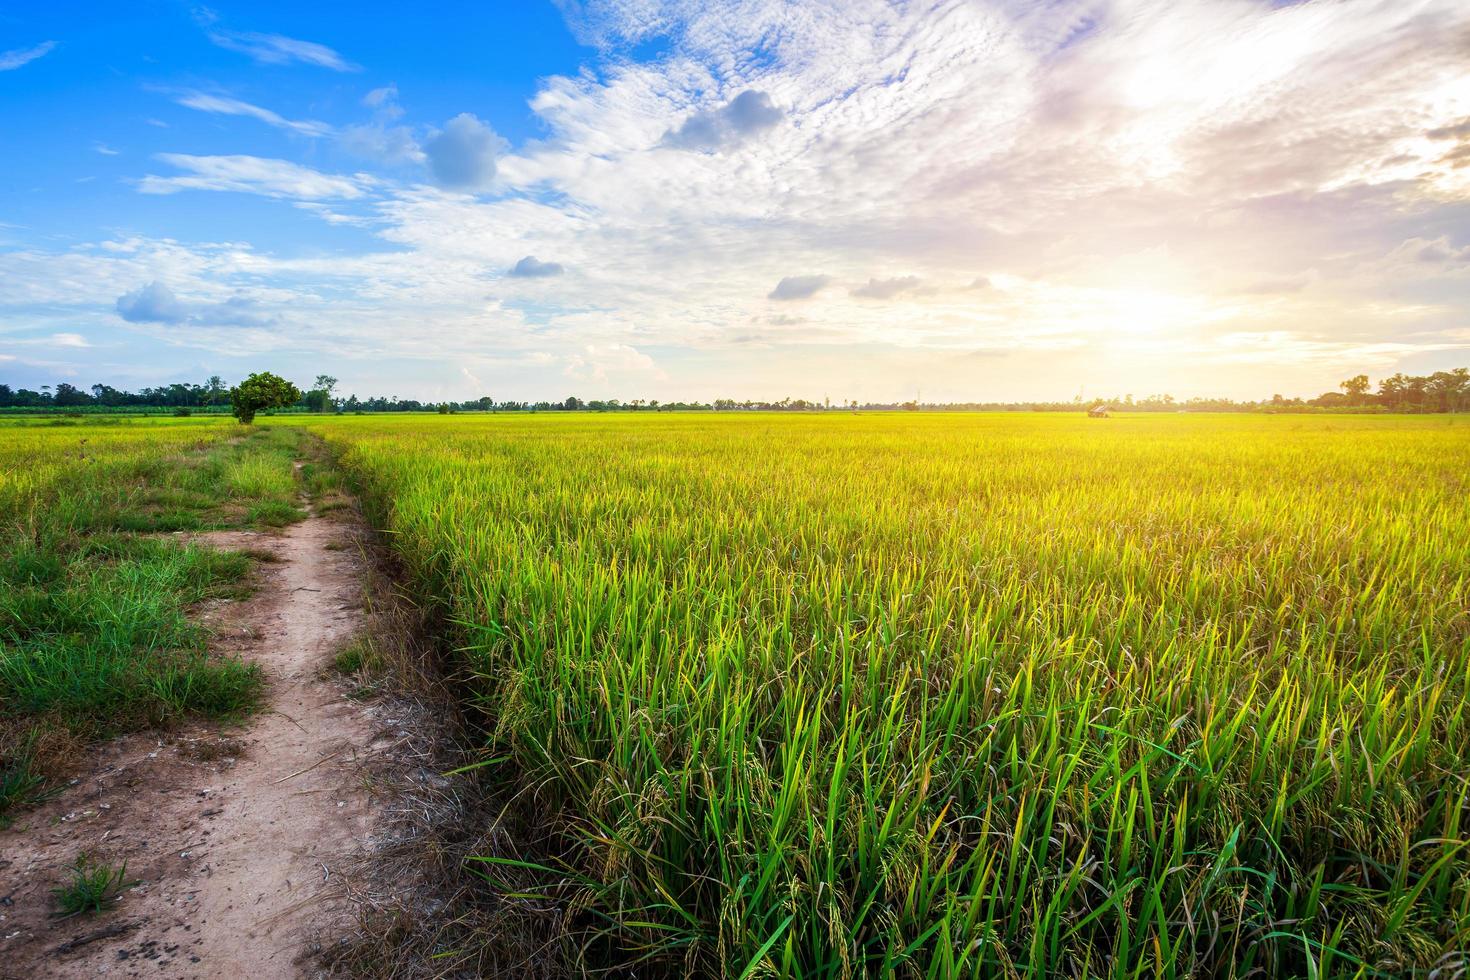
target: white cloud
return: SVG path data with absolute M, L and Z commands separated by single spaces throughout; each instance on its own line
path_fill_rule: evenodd
M 329 136 L 333 129 L 324 122 L 308 120 L 295 121 L 287 119 L 272 111 L 237 99 L 194 91 L 181 94 L 175 101 L 183 106 L 205 112 L 254 118 L 269 125 L 312 137 Z
M 1420 237 L 1415 237 L 1405 241 L 1395 250 L 1391 257 L 1433 265 L 1465 265 L 1470 270 L 1470 244 L 1457 248 L 1446 234 L 1431 240 Z
M 165 284 L 155 281 L 117 298 L 115 305 L 118 315 L 130 323 L 179 323 L 185 318 L 185 312 L 174 293 Z
M 860 298 L 886 300 L 906 292 L 910 293 L 920 288 L 922 281 L 916 276 L 906 276 L 884 279 L 870 278 L 866 284 L 852 290 L 850 295 Z
M 435 134 L 425 143 L 424 148 L 431 170 L 437 182 L 447 189 L 463 191 L 478 191 L 487 189 L 493 183 L 497 170 L 497 156 L 508 148 L 508 143 L 471 113 L 461 113 L 446 124 L 443 130 Z
M 389 84 L 369 91 L 361 100 L 363 105 L 373 110 L 373 118 L 370 122 L 343 127 L 339 139 L 341 148 L 354 156 L 389 166 L 422 165 L 428 159 L 410 127 L 392 124 L 404 114 L 397 101 L 398 93 L 396 86 Z
M 788 276 L 781 279 L 773 290 L 767 295 L 767 299 L 783 301 L 806 299 L 813 296 L 831 283 L 831 276 L 818 274 L 816 275 Z
M 425 162 L 426 156 L 409 128 L 401 126 L 385 126 L 376 123 L 352 125 L 342 128 L 338 144 L 347 152 L 357 157 L 387 165 L 420 164 Z
M 350 62 L 333 49 L 318 43 L 300 40 L 276 34 L 217 30 L 208 32 L 211 41 L 221 47 L 247 55 L 260 64 L 285 65 L 294 62 L 318 66 L 341 72 L 361 71 L 361 67 Z
M 508 274 L 513 277 L 524 278 L 542 278 L 560 276 L 564 271 L 563 265 L 555 262 L 545 262 L 538 260 L 535 256 L 527 255 L 521 259 L 510 269 Z
M 57 41 L 46 41 L 29 48 L 14 49 L 0 53 L 0 71 L 8 71 L 17 69 L 46 55 L 57 46 Z
M 58 347 L 81 348 L 88 348 L 92 346 L 81 334 L 73 333 L 57 333 L 51 335 L 50 340 L 51 344 Z
M 783 112 L 773 104 L 768 93 L 752 90 L 746 90 L 724 105 L 714 109 L 697 112 L 689 117 L 676 129 L 665 135 L 664 144 L 676 148 L 702 150 L 716 150 L 776 126 L 784 116 Z
M 152 194 L 170 194 L 185 190 L 235 191 L 274 197 L 297 198 L 309 200 L 330 199 L 350 199 L 362 196 L 367 179 L 360 175 L 349 177 L 325 174 L 288 161 L 242 155 L 210 156 L 164 153 L 156 158 L 188 173 L 170 177 L 146 176 L 138 184 L 142 192 Z
M 116 312 L 125 321 L 136 324 L 194 325 L 246 327 L 267 327 L 277 322 L 279 317 L 265 311 L 257 299 L 238 293 L 216 303 L 185 303 L 164 283 L 155 281 L 118 297 L 115 303 Z M 66 346 L 88 346 L 77 334 L 57 334 L 57 338 L 66 337 L 81 341 Z
M 568 378 L 579 380 L 605 381 L 615 375 L 623 380 L 647 377 L 658 379 L 665 376 L 651 357 L 628 345 L 616 343 L 586 345 L 579 351 L 567 357 L 563 375 Z
M 389 118 L 399 118 L 403 113 L 403 109 L 397 104 L 398 90 L 395 83 L 369 90 L 362 100 L 362 104 Z

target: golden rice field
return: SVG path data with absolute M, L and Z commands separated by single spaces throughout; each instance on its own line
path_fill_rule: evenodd
M 736 977 L 1354 976 L 1459 975 L 1470 940 L 1470 718 L 1470 420 L 1461 417 L 1127 416 L 1096 422 L 1073 415 L 660 415 L 338 418 L 311 423 L 333 446 L 474 675 L 466 698 L 486 728 L 486 760 L 555 819 L 565 842 L 558 855 L 486 855 L 485 872 L 527 873 L 572 911 L 601 962 Z
M 486 878 L 564 910 L 591 967 L 742 977 L 1458 976 L 1470 944 L 1470 718 L 1470 420 L 1458 417 L 946 415 L 680 414 L 318 417 L 305 423 L 332 447 L 403 563 L 409 590 L 434 610 L 467 670 L 464 705 L 484 731 L 484 775 L 545 816 L 557 845 L 483 854 Z M 174 610 L 188 589 L 158 607 L 139 589 L 165 572 L 192 584 L 237 574 L 144 538 L 127 547 L 103 531 L 209 526 L 210 493 L 259 523 L 290 519 L 289 439 L 228 440 L 241 430 L 222 419 L 0 424 L 0 513 L 7 542 L 0 698 L 9 711 L 60 713 L 82 727 L 127 728 L 138 683 L 157 694 L 163 671 L 198 642 Z M 236 710 L 259 681 L 190 653 L 202 694 L 148 710 Z M 93 606 L 134 624 L 91 637 Z M 121 662 L 129 649 L 152 651 L 136 672 Z

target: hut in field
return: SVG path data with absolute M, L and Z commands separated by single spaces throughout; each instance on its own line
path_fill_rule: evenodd
M 1088 414 L 1088 418 L 1108 418 L 1110 409 L 1106 404 L 1098 404 L 1089 409 Z

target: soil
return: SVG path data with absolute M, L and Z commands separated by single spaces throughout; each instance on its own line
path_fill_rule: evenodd
M 373 824 L 369 763 L 392 746 L 376 705 L 352 700 L 351 682 L 331 673 L 331 656 L 366 627 L 362 560 L 354 546 L 351 525 L 315 515 L 278 533 L 228 532 L 193 537 L 219 547 L 268 552 L 277 560 L 259 564 L 257 589 L 248 600 L 214 604 L 200 613 L 215 632 L 213 650 L 257 662 L 267 675 L 266 705 L 239 725 L 190 724 L 167 733 L 124 737 L 90 749 L 83 771 L 64 792 L 0 831 L 0 977 L 248 977 L 255 980 L 313 975 L 321 941 L 353 926 L 343 873 L 368 846 Z M 67 869 L 81 852 L 125 864 L 132 885 L 112 909 L 98 916 L 54 917 L 51 890 L 66 880 Z

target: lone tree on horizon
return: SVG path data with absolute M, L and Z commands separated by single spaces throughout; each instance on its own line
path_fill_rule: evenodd
M 229 392 L 233 415 L 244 425 L 252 424 L 256 413 L 263 410 L 286 407 L 294 404 L 302 398 L 302 393 L 294 384 L 270 372 L 252 373 Z

